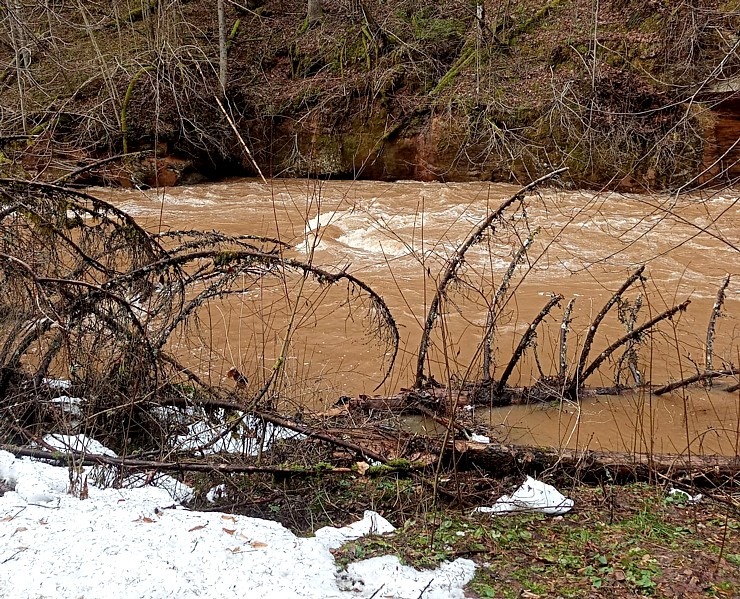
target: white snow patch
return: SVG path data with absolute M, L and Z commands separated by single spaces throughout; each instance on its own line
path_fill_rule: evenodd
M 472 434 L 470 440 L 474 442 L 485 444 L 490 444 L 490 439 L 488 436 L 476 434 Z
M 44 442 L 58 450 L 65 451 L 72 451 L 89 454 L 101 455 L 111 457 L 117 457 L 117 454 L 99 442 L 82 434 L 77 435 L 50 434 L 43 437 Z
M 315 531 L 315 537 L 328 549 L 335 549 L 347 542 L 371 534 L 383 534 L 395 531 L 395 527 L 380 515 L 373 511 L 367 510 L 363 514 L 363 519 L 347 526 L 341 528 L 325 527 L 319 529 Z
M 219 500 L 225 497 L 227 490 L 225 484 L 221 484 L 211 488 L 206 494 L 206 498 L 209 503 L 214 503 Z
M 58 390 L 66 390 L 70 389 L 72 384 L 70 380 L 63 379 L 43 378 L 41 382 L 51 389 Z
M 329 533 L 310 538 L 299 538 L 276 522 L 218 513 L 191 512 L 173 505 L 169 492 L 151 486 L 135 489 L 100 489 L 91 484 L 86 501 L 66 494 L 69 470 L 16 457 L 0 450 L 0 476 L 16 488 L 0 498 L 0 597 L 21 599 L 41 597 L 91 597 L 161 599 L 176 597 L 183 599 L 200 597 L 281 599 L 285 598 L 330 599 L 371 596 L 401 599 L 462 598 L 462 587 L 474 576 L 475 564 L 461 558 L 433 570 L 420 572 L 400 564 L 395 557 L 374 558 L 350 565 L 346 572 L 339 573 L 326 543 Z M 382 531 L 393 527 L 377 515 L 368 511 L 361 522 L 345 528 L 357 533 Z M 44 486 L 44 500 L 54 503 L 39 505 L 39 497 L 20 490 L 41 482 Z M 340 529 L 343 538 L 356 538 Z
M 418 571 L 411 567 L 402 565 L 397 556 L 382 556 L 350 564 L 346 571 L 338 574 L 338 584 L 340 589 L 351 592 L 357 597 L 420 597 L 422 590 L 426 589 L 423 593 L 424 599 L 461 599 L 465 597 L 462 587 L 473 578 L 476 566 L 473 561 L 466 559 L 458 559 L 453 562 L 444 562 L 434 571 Z
M 58 407 L 63 412 L 75 418 L 81 418 L 83 414 L 81 404 L 84 400 L 81 398 L 75 397 L 71 397 L 67 395 L 60 395 L 49 400 L 50 403 Z
M 253 456 L 258 454 L 261 446 L 262 451 L 268 451 L 274 441 L 285 439 L 301 440 L 305 435 L 268 423 L 264 424 L 259 420 L 248 415 L 244 420 L 243 425 L 224 435 L 224 430 L 228 428 L 228 424 L 219 421 L 213 422 L 201 418 L 188 426 L 188 432 L 176 438 L 174 444 L 175 449 L 185 451 L 197 450 L 202 455 L 222 453 L 239 454 Z M 260 441 L 264 434 L 264 444 Z
M 152 477 L 144 473 L 136 473 L 124 479 L 122 486 L 129 489 L 142 488 L 149 485 L 165 490 L 174 501 L 181 503 L 190 501 L 194 496 L 194 490 L 189 486 L 166 474 L 157 474 Z
M 672 488 L 667 492 L 670 497 L 678 498 L 680 500 L 684 500 L 688 503 L 692 504 L 701 501 L 703 498 L 703 494 L 699 494 L 693 495 L 681 489 Z
M 4 480 L 13 488 L 15 492 L 7 492 L 0 502 L 15 499 L 23 502 L 44 504 L 53 501 L 61 495 L 66 494 L 69 486 L 69 475 L 67 470 L 46 464 L 23 459 L 16 459 L 14 455 L 4 451 L 0 451 L 0 479 Z

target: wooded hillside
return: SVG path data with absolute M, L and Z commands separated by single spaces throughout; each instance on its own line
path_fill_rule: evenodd
M 35 0 L 5 0 L 0 9 L 0 166 L 6 173 L 52 179 L 121 153 L 146 152 L 74 175 L 79 181 L 155 185 L 258 172 L 234 130 L 240 133 L 265 175 L 440 180 L 530 180 L 558 166 L 568 166 L 574 184 L 619 186 L 639 190 L 728 182 L 738 175 L 738 90 L 740 7 L 737 1 L 559 0 L 498 0 L 422 2 L 415 0 L 311 0 L 180 1 L 42 2 Z

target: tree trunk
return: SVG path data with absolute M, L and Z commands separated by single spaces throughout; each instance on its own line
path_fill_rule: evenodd
M 311 25 L 321 22 L 323 15 L 321 0 L 308 0 L 308 4 L 307 13 L 308 24 Z
M 226 22 L 224 0 L 218 0 L 217 6 L 218 16 L 219 42 L 219 81 L 221 89 L 221 95 L 225 96 L 227 80 L 228 70 L 227 39 Z
M 473 468 L 498 476 L 520 475 L 527 474 L 534 476 L 546 470 L 585 481 L 612 481 L 619 483 L 638 481 L 653 481 L 676 480 L 701 486 L 713 486 L 725 484 L 740 474 L 740 457 L 708 455 L 686 455 L 634 454 L 520 446 L 509 446 L 501 444 L 484 444 L 459 440 L 441 450 L 447 461 L 454 461 L 460 470 Z

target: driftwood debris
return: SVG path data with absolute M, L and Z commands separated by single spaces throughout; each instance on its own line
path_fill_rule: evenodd
M 588 330 L 578 361 L 575 373 L 568 385 L 568 389 L 569 395 L 574 395 L 583 384 L 588 375 L 586 365 L 597 330 L 611 308 L 619 302 L 625 291 L 637 281 L 642 279 L 645 266 L 641 265 L 635 272 L 630 275 L 619 289 L 610 298 L 595 317 Z
M 351 412 L 361 412 L 366 414 L 427 415 L 431 412 L 438 416 L 451 414 L 458 408 L 467 406 L 496 407 L 546 402 L 562 397 L 563 382 L 557 378 L 540 380 L 534 385 L 527 387 L 508 387 L 500 394 L 496 394 L 492 387 L 496 382 L 471 383 L 464 386 L 451 388 L 444 386 L 432 389 L 403 389 L 396 394 L 367 396 L 362 394 L 356 398 L 342 397 L 338 403 L 344 406 Z M 612 387 L 595 387 L 584 389 L 579 396 L 585 398 L 606 395 L 619 395 L 632 389 L 625 387 L 610 386 Z
M 143 470 L 165 472 L 199 472 L 229 474 L 259 474 L 264 473 L 287 477 L 295 477 L 314 476 L 324 474 L 345 474 L 353 472 L 349 467 L 310 467 L 294 465 L 284 466 L 246 464 L 238 462 L 230 463 L 222 462 L 185 460 L 179 461 L 150 460 L 118 457 L 89 453 L 51 451 L 35 448 L 20 447 L 9 445 L 0 445 L 0 449 L 12 453 L 18 457 L 29 457 L 45 460 L 59 465 L 90 466 L 110 466 L 132 470 Z
M 739 372 L 736 370 L 726 369 L 728 370 L 710 371 L 705 371 L 672 383 L 664 385 L 653 390 L 653 393 L 658 396 L 692 384 L 697 382 L 711 380 L 715 378 L 733 376 L 737 376 Z M 729 391 L 733 391 L 732 386 L 726 390 Z
M 728 273 L 719 288 L 709 321 L 707 329 L 705 355 L 705 368 L 706 372 L 712 372 L 712 367 L 714 340 L 717 320 L 721 315 L 721 311 L 724 303 L 726 291 L 730 282 L 731 277 Z M 707 378 L 706 385 L 711 387 L 711 378 Z

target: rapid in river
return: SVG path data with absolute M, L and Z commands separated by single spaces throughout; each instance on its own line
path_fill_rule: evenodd
M 531 244 L 512 277 L 507 298 L 497 313 L 494 368 L 503 370 L 526 329 L 554 293 L 565 297 L 537 329 L 536 345 L 529 348 L 508 383 L 529 386 L 540 374 L 557 374 L 563 310 L 574 299 L 567 356 L 571 365 L 596 314 L 638 266 L 645 264 L 645 281 L 631 286 L 620 311 L 615 305 L 599 329 L 592 356 L 626 333 L 630 310 L 638 303 L 636 326 L 689 298 L 689 308 L 642 338 L 636 359 L 626 359 L 620 349 L 588 383 L 593 386 L 632 385 L 636 379 L 658 385 L 684 378 L 704 368 L 707 327 L 719 287 L 728 274 L 732 275 L 714 337 L 712 363 L 714 369 L 737 367 L 740 362 L 740 200 L 732 190 L 689 196 L 628 195 L 565 190 L 555 187 L 538 190 L 510 208 L 492 232 L 472 248 L 445 299 L 429 355 L 429 369 L 440 382 L 480 380 L 481 333 L 495 292 L 521 244 Z M 399 327 L 402 347 L 390 378 L 377 392 L 391 394 L 413 383 L 422 327 L 441 272 L 454 252 L 482 219 L 520 188 L 506 184 L 280 180 L 265 184 L 251 179 L 160 190 L 95 189 L 92 193 L 127 211 L 150 231 L 217 230 L 233 235 L 251 234 L 275 237 L 288 244 L 285 254 L 334 272 L 344 270 L 371 286 L 387 303 Z M 347 289 L 331 289 L 294 280 L 267 283 L 244 293 L 244 300 L 200 316 L 203 345 L 196 339 L 183 340 L 182 352 L 214 381 L 221 384 L 229 367 L 237 367 L 258 385 L 279 354 L 288 321 L 293 325 L 289 355 L 294 401 L 319 410 L 343 395 L 372 394 L 386 367 L 390 350 L 369 333 L 368 306 L 350 299 Z M 476 417 L 498 440 L 528 444 L 667 453 L 693 452 L 739 454 L 740 394 L 723 391 L 738 380 L 730 377 L 657 396 L 645 391 L 584 399 L 578 404 L 515 406 L 477 410 Z M 202 354 L 206 342 L 219 356 Z

